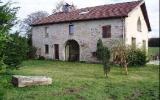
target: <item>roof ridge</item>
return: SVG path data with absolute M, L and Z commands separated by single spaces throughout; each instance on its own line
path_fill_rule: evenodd
M 58 12 L 50 15 L 46 17 L 39 20 L 34 21 L 32 24 L 33 25 L 38 25 L 50 23 L 54 23 L 70 21 L 84 20 L 95 19 L 109 18 L 126 17 L 131 10 L 133 9 L 142 2 L 142 0 L 138 0 L 136 1 L 125 2 L 115 3 L 107 4 L 95 6 L 82 8 L 74 10 L 70 12 Z M 89 13 L 83 15 L 83 16 L 78 13 L 81 13 L 83 11 L 87 11 L 85 10 L 89 10 Z
M 128 3 L 139 2 L 139 3 L 144 0 L 138 0 L 136 1 L 131 1 L 125 2 L 113 3 L 101 5 L 88 7 L 81 8 L 74 10 L 70 12 L 66 12 L 69 13 L 70 13 L 74 11 L 82 10 L 87 9 L 98 7 L 107 6 L 112 5 L 123 4 Z M 59 12 L 49 15 L 50 16 L 55 15 L 53 14 L 65 13 L 67 13 L 62 11 L 60 12 Z

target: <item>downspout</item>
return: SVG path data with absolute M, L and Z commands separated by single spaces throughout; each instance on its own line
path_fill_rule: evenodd
M 122 41 L 125 45 L 126 43 L 125 44 L 126 40 L 126 33 L 125 35 L 126 31 L 125 33 L 126 29 L 125 26 L 126 28 L 125 21 L 125 17 L 122 17 L 122 34 L 123 40 Z

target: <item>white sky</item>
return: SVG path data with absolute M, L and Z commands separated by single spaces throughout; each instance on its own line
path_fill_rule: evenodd
M 17 2 L 17 3 L 13 5 L 20 7 L 20 9 L 17 16 L 18 16 L 18 18 L 22 20 L 23 19 L 27 17 L 27 15 L 28 15 L 33 12 L 38 11 L 47 11 L 50 15 L 52 11 L 55 7 L 56 3 L 60 1 L 61 0 L 0 0 L 6 2 L 8 1 Z M 153 31 L 149 33 L 149 37 L 159 37 L 159 0 L 145 0 L 147 9 L 148 11 L 149 18 L 152 30 Z M 64 0 L 65 2 L 70 3 L 71 3 L 75 4 L 78 8 L 82 8 L 92 6 L 102 5 L 107 4 L 121 2 L 132 1 L 136 1 L 134 0 Z

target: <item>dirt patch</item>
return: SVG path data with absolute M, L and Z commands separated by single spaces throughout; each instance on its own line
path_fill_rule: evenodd
M 126 100 L 136 100 L 137 99 L 143 94 L 140 90 L 136 89 L 136 91 L 135 89 L 131 96 L 127 97 Z
M 56 96 L 69 95 L 75 94 L 78 100 L 85 100 L 85 98 L 77 94 L 80 92 L 84 90 L 85 88 L 85 86 L 81 86 L 81 87 L 67 88 L 65 89 L 61 92 L 54 93 L 51 95 Z

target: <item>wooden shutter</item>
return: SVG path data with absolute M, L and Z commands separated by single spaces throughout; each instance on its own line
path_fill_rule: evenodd
M 105 25 L 107 26 L 103 26 L 102 29 L 102 34 L 103 38 L 110 38 L 111 36 L 111 25 Z

